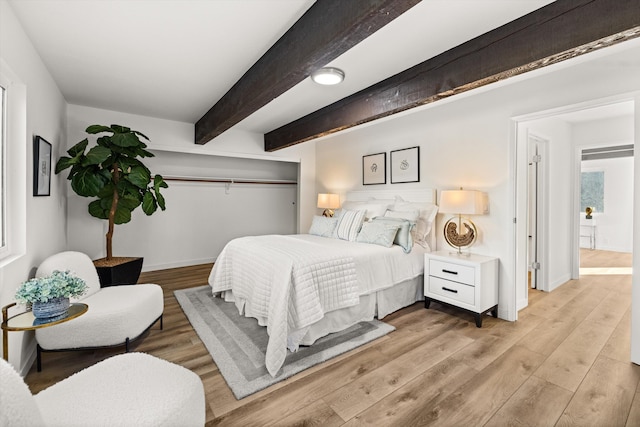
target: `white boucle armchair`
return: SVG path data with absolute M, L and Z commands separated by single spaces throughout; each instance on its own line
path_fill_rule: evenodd
M 88 288 L 88 293 L 76 300 L 88 304 L 88 312 L 70 321 L 45 328 L 37 329 L 35 333 L 37 344 L 37 370 L 41 371 L 41 352 L 46 351 L 55 351 L 107 347 L 125 345 L 125 351 L 129 353 L 129 343 L 140 336 L 159 320 L 161 330 L 164 301 L 162 288 L 155 284 L 124 285 L 101 288 L 98 275 L 93 263 L 87 255 L 80 252 L 69 251 L 56 254 L 43 261 L 36 271 L 36 277 L 47 276 L 55 270 L 63 271 L 67 270 L 86 281 Z
M 55 427 L 92 426 L 122 426 L 177 427 L 204 426 L 206 411 L 203 385 L 198 375 L 183 367 L 144 353 L 129 353 L 114 356 L 81 371 L 33 395 L 20 376 L 7 361 L 0 360 L 0 426 L 22 427 L 49 426 Z

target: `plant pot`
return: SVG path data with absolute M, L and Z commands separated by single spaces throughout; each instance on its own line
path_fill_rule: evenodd
M 117 285 L 128 285 L 137 283 L 139 277 L 143 266 L 143 257 L 115 257 L 110 260 L 103 259 L 95 260 L 94 262 L 100 281 L 101 287 L 105 287 Z
M 66 315 L 70 304 L 69 298 L 59 297 L 50 300 L 46 302 L 34 302 L 32 305 L 32 313 L 36 319 L 49 319 Z

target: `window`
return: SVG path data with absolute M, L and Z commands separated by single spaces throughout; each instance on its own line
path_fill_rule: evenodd
M 585 212 L 586 207 L 591 207 L 594 212 L 603 213 L 604 211 L 604 171 L 598 171 L 594 172 L 581 172 L 581 212 Z
M 14 261 L 26 253 L 26 197 L 27 193 L 24 167 L 27 156 L 27 144 L 19 142 L 27 140 L 26 129 L 27 105 L 26 87 L 0 58 L 0 191 L 0 268 Z

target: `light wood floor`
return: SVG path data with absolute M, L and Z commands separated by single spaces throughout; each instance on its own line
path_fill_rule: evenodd
M 190 325 L 173 296 L 173 290 L 205 284 L 211 265 L 204 265 L 142 274 L 141 281 L 160 283 L 165 293 L 164 331 L 155 327 L 134 348 L 185 366 L 200 375 L 205 386 L 207 402 L 207 425 L 239 426 L 290 425 L 504 426 L 640 426 L 640 367 L 629 363 L 631 276 L 588 276 L 567 283 L 552 293 L 532 292 L 529 307 L 520 312 L 518 321 L 513 323 L 487 317 L 481 329 L 475 327 L 472 316 L 434 303 L 428 311 L 419 302 L 384 319 L 398 329 L 385 337 L 333 360 L 310 369 L 270 388 L 239 401 L 235 400 L 205 348 Z M 79 370 L 111 355 L 117 351 L 87 351 L 44 354 L 42 373 L 31 370 L 26 379 L 34 393 Z
M 580 251 L 580 267 L 589 268 L 596 268 L 600 267 L 604 268 L 611 267 L 632 267 L 632 253 L 627 253 L 607 251 L 597 250 L 592 250 L 581 248 Z

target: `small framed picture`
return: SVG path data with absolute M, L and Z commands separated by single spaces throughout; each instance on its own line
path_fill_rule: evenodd
M 380 153 L 363 156 L 363 185 L 386 184 L 386 153 Z
M 419 163 L 420 159 L 418 146 L 414 147 L 392 151 L 390 152 L 391 174 L 391 184 L 400 183 L 420 182 L 420 170 Z
M 33 157 L 34 161 L 33 180 L 33 196 L 50 196 L 51 171 L 51 162 L 52 148 L 51 144 L 39 136 L 34 136 Z

